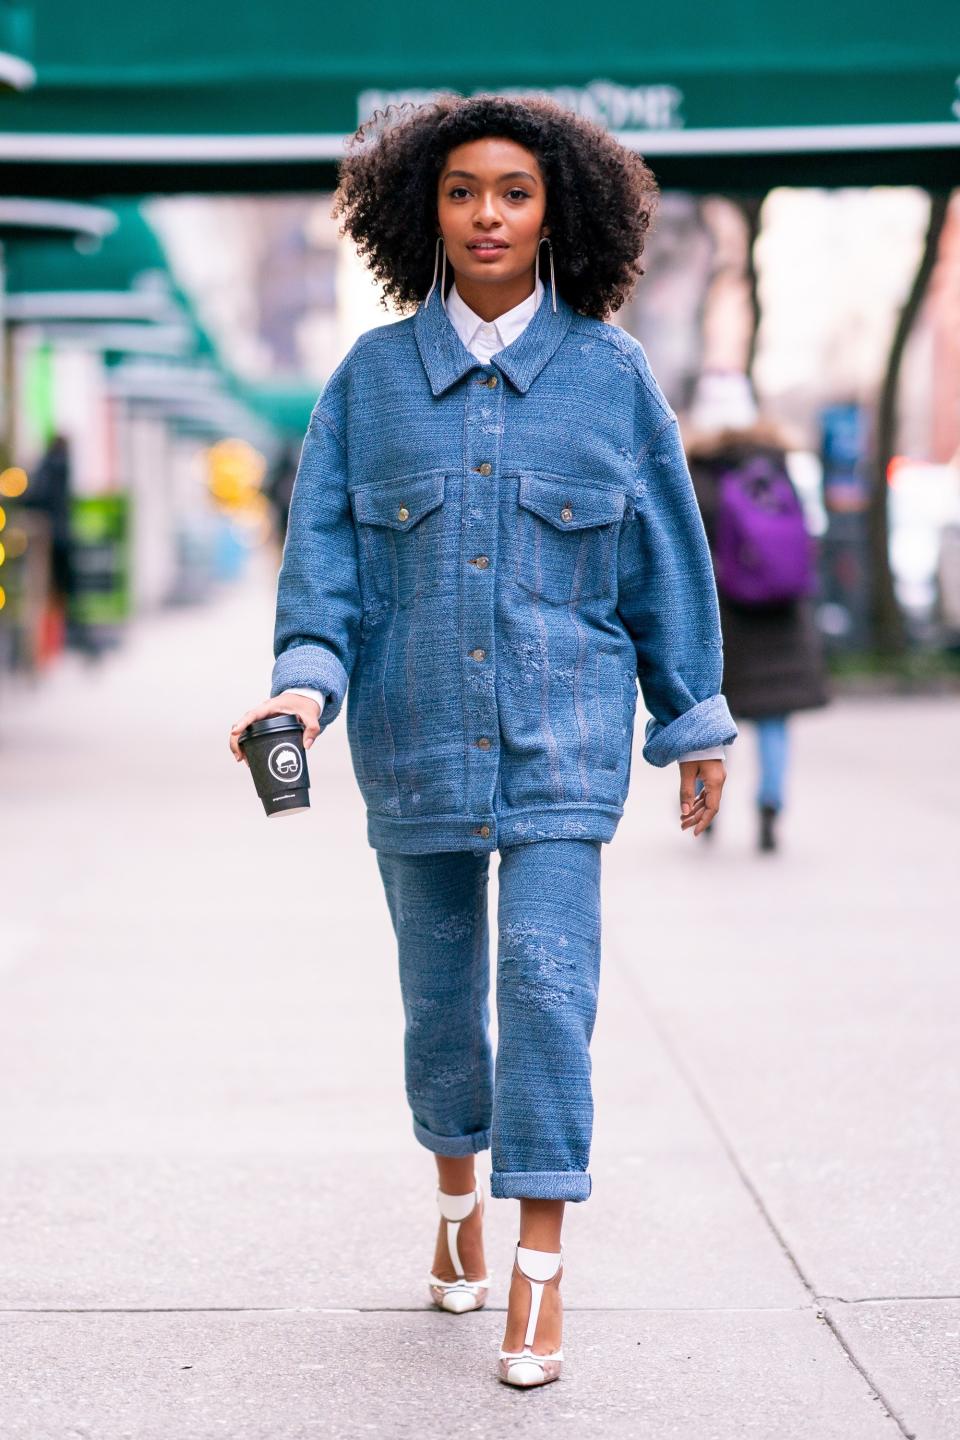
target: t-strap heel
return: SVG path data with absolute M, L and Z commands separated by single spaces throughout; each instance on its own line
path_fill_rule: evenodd
M 559 1378 L 563 1359 L 562 1348 L 551 1354 L 536 1354 L 532 1352 L 545 1284 L 558 1274 L 562 1265 L 562 1251 L 557 1253 L 538 1251 L 517 1245 L 516 1254 L 516 1269 L 531 1285 L 531 1305 L 522 1352 L 499 1351 L 498 1372 L 501 1381 L 514 1386 L 526 1388 L 543 1385 Z
M 478 1206 L 482 1216 L 483 1192 L 479 1182 L 474 1192 L 464 1195 L 448 1195 L 438 1189 L 437 1200 L 441 1215 L 446 1222 L 446 1239 L 451 1263 L 457 1278 L 454 1282 L 443 1281 L 432 1273 L 427 1277 L 432 1301 L 439 1309 L 458 1314 L 482 1308 L 487 1299 L 489 1275 L 477 1280 L 466 1279 L 458 1245 L 458 1235 L 461 1223 L 469 1217 Z

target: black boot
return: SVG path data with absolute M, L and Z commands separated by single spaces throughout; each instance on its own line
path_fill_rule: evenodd
M 758 848 L 763 852 L 772 852 L 777 849 L 776 824 L 776 819 L 779 812 L 775 807 L 762 804 L 759 808 L 760 823 L 758 843 Z

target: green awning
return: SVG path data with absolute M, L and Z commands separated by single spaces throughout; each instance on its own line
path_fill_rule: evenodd
M 208 0 L 173 0 L 147 8 L 103 0 L 95 14 L 71 0 L 44 0 L 35 15 L 36 86 L 29 92 L 0 94 L 0 169 L 23 176 L 32 165 L 31 185 L 111 186 L 163 189 L 293 188 L 329 183 L 344 137 L 373 106 L 397 98 L 423 99 L 440 87 L 462 93 L 541 89 L 604 123 L 650 158 L 662 179 L 687 173 L 716 189 L 725 177 L 804 169 L 810 179 L 923 178 L 933 171 L 956 181 L 960 143 L 960 9 L 955 0 L 928 0 L 918 7 L 879 6 L 872 0 L 780 6 L 748 0 L 731 7 L 684 0 L 646 10 L 617 0 L 588 11 L 572 3 L 511 6 L 507 25 L 499 14 L 459 10 L 437 0 L 390 6 L 363 0 L 348 6 L 293 0 L 275 6 L 244 0 L 224 9 Z
M 301 439 L 308 428 L 311 414 L 321 385 L 303 386 L 268 384 L 257 384 L 237 381 L 232 388 L 235 394 L 249 410 L 271 426 L 273 430 L 289 438 Z
M 9 235 L 4 244 L 6 315 L 9 320 L 175 320 L 179 311 L 163 248 L 135 202 L 120 200 L 107 208 L 117 223 L 100 237 Z
M 138 352 L 183 356 L 226 375 L 226 368 L 199 319 L 194 302 L 173 280 L 162 243 L 136 201 L 116 199 L 96 209 L 101 228 L 99 236 L 8 231 L 4 239 L 4 316 L 8 322 L 41 324 L 49 338 L 62 337 L 117 353 Z
M 74 240 L 67 235 L 10 234 L 3 246 L 6 284 L 3 305 L 5 321 L 37 325 L 44 337 L 102 351 L 115 393 L 155 406 L 164 413 L 195 417 L 215 433 L 242 433 L 270 450 L 291 436 L 304 434 L 319 386 L 297 387 L 250 384 L 233 374 L 200 321 L 193 300 L 173 281 L 161 242 L 136 201 L 115 200 L 97 210 L 103 237 Z

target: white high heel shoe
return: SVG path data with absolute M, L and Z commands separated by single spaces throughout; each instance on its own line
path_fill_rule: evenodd
M 531 1307 L 522 1352 L 499 1351 L 498 1374 L 501 1381 L 514 1386 L 526 1388 L 543 1385 L 559 1378 L 563 1359 L 562 1348 L 551 1354 L 534 1354 L 532 1350 L 541 1306 L 544 1286 L 558 1274 L 562 1265 L 562 1251 L 555 1253 L 538 1251 L 517 1245 L 516 1268 L 531 1286 Z
M 475 1191 L 464 1195 L 448 1195 L 437 1189 L 437 1200 L 441 1215 L 446 1222 L 446 1236 L 450 1259 L 457 1278 L 454 1282 L 443 1281 L 431 1273 L 427 1279 L 433 1303 L 439 1308 L 457 1314 L 479 1309 L 486 1303 L 489 1284 L 489 1275 L 477 1280 L 466 1280 L 458 1246 L 458 1234 L 461 1224 L 479 1206 L 482 1216 L 483 1194 L 481 1186 L 477 1183 Z

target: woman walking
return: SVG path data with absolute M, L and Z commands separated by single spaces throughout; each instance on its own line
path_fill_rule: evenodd
M 736 719 L 754 722 L 757 746 L 757 847 L 768 854 L 778 848 L 778 824 L 786 799 L 789 758 L 789 715 L 827 704 L 828 694 L 822 646 L 809 593 L 813 583 L 812 549 L 805 529 L 802 508 L 786 469 L 786 442 L 778 427 L 760 416 L 749 379 L 743 374 L 716 371 L 701 375 L 685 427 L 685 443 L 694 486 L 717 571 L 725 653 L 724 690 Z M 750 553 L 754 573 L 740 574 L 736 549 Z M 780 523 L 772 528 L 763 519 L 772 509 L 780 511 Z
M 405 1080 L 416 1139 L 436 1157 L 440 1219 L 428 1293 L 445 1313 L 478 1310 L 488 1294 L 476 1154 L 492 1148 L 491 1194 L 520 1200 L 520 1226 L 498 1373 L 507 1384 L 535 1387 L 558 1377 L 562 1361 L 561 1230 L 565 1203 L 587 1199 L 592 1118 L 589 1047 L 596 1011 L 600 956 L 600 846 L 614 837 L 628 789 L 638 676 L 649 712 L 643 755 L 656 766 L 681 762 L 680 827 L 700 836 L 717 813 L 725 774 L 722 748 L 737 734 L 719 687 L 722 657 L 713 569 L 675 421 L 637 342 L 602 318 L 620 306 L 634 285 L 656 191 L 649 169 L 600 128 L 541 98 L 444 97 L 424 107 L 373 117 L 344 160 L 334 211 L 405 318 L 363 334 L 326 384 L 312 415 L 296 478 L 278 587 L 271 697 L 237 720 L 230 742 L 256 717 L 287 711 L 302 717 L 307 745 L 336 719 L 347 695 L 348 743 L 396 936 L 405 1020 Z M 491 852 L 499 851 L 496 1061 L 488 1038 L 487 879 Z

